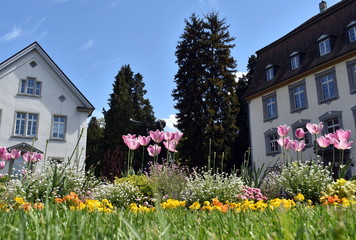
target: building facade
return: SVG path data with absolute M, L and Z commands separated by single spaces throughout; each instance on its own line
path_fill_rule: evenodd
M 32 150 L 44 154 L 45 158 L 35 167 L 39 169 L 48 161 L 55 161 L 60 162 L 67 161 L 73 154 L 72 163 L 80 168 L 83 166 L 85 158 L 87 119 L 95 108 L 74 85 L 36 41 L 30 45 L 6 60 L 0 64 L 0 146 L 5 147 L 9 150 L 14 148 L 22 150 L 23 153 Z M 21 158 L 16 160 L 14 165 L 16 170 L 22 169 L 23 163 Z M 78 144 L 78 148 L 74 147 Z
M 316 123 L 323 122 L 324 126 L 323 134 L 333 132 L 339 128 L 351 130 L 351 141 L 356 141 L 356 0 L 343 0 L 328 9 L 324 0 L 320 4 L 320 13 L 310 19 L 286 35 L 267 46 L 256 52 L 257 56 L 256 66 L 253 80 L 245 97 L 249 104 L 251 145 L 252 153 L 252 160 L 259 166 L 264 163 L 273 165 L 281 156 L 281 149 L 277 142 L 278 138 L 277 127 L 284 124 L 291 126 L 290 138 L 295 138 L 294 131 L 298 128 L 305 127 L 306 123 Z M 304 139 L 307 145 L 303 153 L 304 159 L 315 155 L 313 145 L 314 137 L 307 133 Z M 356 145 L 345 153 L 346 159 L 354 159 L 351 172 L 356 173 Z M 330 161 L 331 150 L 326 149 L 324 161 Z M 294 159 L 297 157 L 291 153 Z

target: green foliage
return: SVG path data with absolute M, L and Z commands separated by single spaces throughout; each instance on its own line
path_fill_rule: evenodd
M 241 194 L 243 185 L 242 179 L 234 174 L 218 173 L 214 174 L 209 170 L 203 170 L 199 171 L 195 171 L 188 179 L 187 186 L 187 190 L 184 195 L 185 199 L 190 203 L 197 201 L 198 202 L 209 201 L 214 198 L 218 198 L 220 202 L 231 201 L 236 201 L 238 194 Z
M 151 186 L 150 188 L 149 178 L 145 175 L 129 175 L 131 176 L 120 178 L 116 178 L 114 182 L 116 184 L 120 184 L 125 182 L 130 184 L 138 188 L 143 196 L 151 197 L 153 196 Z
M 119 208 L 122 207 L 128 207 L 130 203 L 135 202 L 135 199 L 140 198 L 142 198 L 142 193 L 141 193 L 139 188 L 138 187 L 133 185 L 128 182 L 123 182 L 119 183 L 108 183 L 102 184 L 93 189 L 92 193 L 92 197 L 97 200 L 107 199 L 108 200 L 115 206 Z
M 225 21 L 220 19 L 217 13 L 210 13 L 202 19 L 193 14 L 189 20 L 185 20 L 186 26 L 177 47 L 176 53 L 178 67 L 178 71 L 175 77 L 176 87 L 171 94 L 176 102 L 175 108 L 179 111 L 177 115 L 178 122 L 176 127 L 186 134 L 181 142 L 179 151 L 183 159 L 188 160 L 190 166 L 201 166 L 206 165 L 208 150 L 209 139 L 212 139 L 213 152 L 217 153 L 217 159 L 222 159 L 221 155 L 224 153 L 226 161 L 231 163 L 231 149 L 237 134 L 236 119 L 236 115 L 238 111 L 238 100 L 236 94 L 236 83 L 234 74 L 236 66 L 235 59 L 229 54 L 234 45 L 230 43 L 235 39 L 228 33 L 228 26 Z
M 350 200 L 356 200 L 356 180 L 350 181 L 348 181 L 344 179 L 337 179 L 337 181 L 335 182 L 333 182 L 328 185 L 324 194 L 326 196 L 332 196 L 336 195 L 340 198 L 338 199 L 345 198 L 346 198 Z
M 314 202 L 318 202 L 323 193 L 326 189 L 327 185 L 332 182 L 330 175 L 328 170 L 324 168 L 321 164 L 313 161 L 307 161 L 305 162 L 293 162 L 282 168 L 280 176 L 277 178 L 280 184 L 289 197 L 293 197 L 300 193 L 304 195 L 306 199 L 310 199 Z
M 186 190 L 187 184 L 187 177 L 189 174 L 189 170 L 182 166 L 175 164 L 171 164 L 166 162 L 162 165 L 157 163 L 150 166 L 149 171 L 149 183 L 154 192 L 162 196 L 167 196 L 174 199 L 180 200 L 183 198 L 182 193 Z
M 88 125 L 87 134 L 86 153 L 87 157 L 85 162 L 86 166 L 85 166 L 87 171 L 91 168 L 96 168 L 97 165 L 101 157 L 102 157 L 101 144 L 103 140 L 103 132 L 104 128 L 100 126 L 100 124 L 96 117 L 92 117 Z

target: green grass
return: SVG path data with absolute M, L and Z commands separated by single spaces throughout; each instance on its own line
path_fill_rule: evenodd
M 346 208 L 318 206 L 312 208 L 298 207 L 286 211 L 280 210 L 268 210 L 264 212 L 250 211 L 243 213 L 226 212 L 228 213 L 198 211 L 192 212 L 186 209 L 176 210 L 161 210 L 157 212 L 136 214 L 123 210 L 118 210 L 113 213 L 104 213 L 81 211 L 71 211 L 54 205 L 50 205 L 41 211 L 31 211 L 27 213 L 21 210 L 9 212 L 0 211 L 0 220 L 2 224 L 2 231 L 0 231 L 0 239 L 88 239 L 220 239 L 356 239 L 356 206 Z

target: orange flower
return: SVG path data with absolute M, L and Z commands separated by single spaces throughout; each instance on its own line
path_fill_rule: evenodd
M 40 210 L 44 209 L 44 204 L 42 203 L 35 203 L 34 205 L 34 209 Z
M 53 200 L 57 203 L 61 203 L 65 201 L 61 198 L 56 198 Z

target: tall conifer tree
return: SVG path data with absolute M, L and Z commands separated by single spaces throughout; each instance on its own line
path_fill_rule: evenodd
M 230 54 L 231 50 L 235 45 L 231 42 L 235 39 L 230 36 L 225 20 L 219 19 L 218 13 L 210 13 L 202 19 L 193 14 L 190 19 L 185 21 L 186 25 L 176 50 L 177 63 L 179 68 L 175 78 L 176 87 L 173 91 L 172 95 L 176 103 L 175 108 L 179 111 L 177 115 L 178 121 L 177 127 L 183 132 L 185 137 L 182 142 L 180 151 L 183 158 L 187 159 L 192 166 L 199 166 L 206 165 L 209 151 L 209 141 L 211 138 L 212 146 L 212 153 L 216 152 L 217 156 L 216 160 L 220 163 L 224 152 L 225 161 L 231 161 L 231 149 L 237 134 L 236 115 L 238 112 L 238 102 L 236 94 L 236 88 L 235 73 L 236 63 L 234 59 Z

